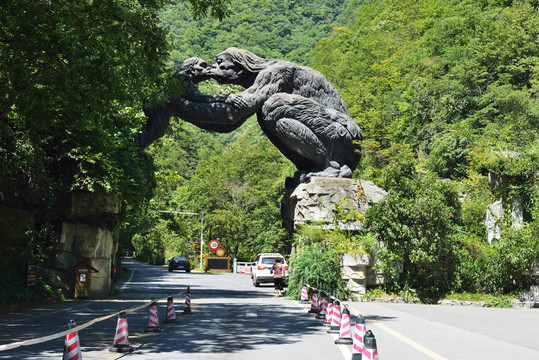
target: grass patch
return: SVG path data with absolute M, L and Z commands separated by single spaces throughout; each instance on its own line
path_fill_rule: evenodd
M 373 301 L 377 299 L 398 299 L 402 300 L 407 303 L 418 303 L 419 301 L 416 292 L 412 289 L 408 289 L 401 291 L 397 294 L 393 293 L 388 293 L 381 288 L 376 288 L 367 291 L 365 295 L 362 298 L 363 301 Z
M 464 292 L 462 293 L 450 293 L 440 300 L 451 300 L 475 302 L 484 302 L 486 307 L 503 308 L 511 308 L 513 299 L 518 298 L 518 294 L 514 293 L 503 295 L 497 294 L 471 293 Z M 376 288 L 367 291 L 367 292 L 362 298 L 363 301 L 374 301 L 381 298 L 388 299 L 402 299 L 408 303 L 415 303 L 419 302 L 413 290 L 402 291 L 396 294 L 394 293 L 388 293 L 380 288 Z
M 514 298 L 518 298 L 518 294 L 510 294 L 504 295 L 496 294 L 474 293 L 470 293 L 465 292 L 461 293 L 452 293 L 447 295 L 442 299 L 444 300 L 472 301 L 473 302 L 484 302 L 487 307 L 504 308 L 512 308 L 512 301 Z
M 371 301 L 375 300 L 379 298 L 388 298 L 395 297 L 396 299 L 396 295 L 386 293 L 384 290 L 377 288 L 369 290 L 368 290 L 365 295 L 363 295 L 361 299 L 364 301 Z

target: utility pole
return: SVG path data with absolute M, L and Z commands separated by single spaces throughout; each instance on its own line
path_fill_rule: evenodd
M 158 212 L 163 213 L 179 214 L 186 215 L 192 215 L 201 216 L 201 220 L 200 241 L 200 268 L 202 269 L 203 248 L 204 244 L 203 236 L 203 232 L 204 214 L 202 213 L 185 212 L 175 211 L 162 211 L 158 210 Z

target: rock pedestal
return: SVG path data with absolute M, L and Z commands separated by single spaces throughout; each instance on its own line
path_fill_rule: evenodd
M 363 213 L 373 205 L 381 201 L 387 192 L 370 181 L 340 178 L 331 178 L 313 177 L 309 183 L 303 183 L 294 188 L 287 190 L 281 204 L 281 211 L 284 227 L 290 232 L 294 232 L 300 226 L 306 224 L 318 224 L 324 228 L 331 229 L 336 227 L 348 230 L 360 230 L 363 222 L 357 221 L 342 223 L 336 222 L 334 211 L 336 205 L 345 210 L 354 210 Z M 354 298 L 358 298 L 365 294 L 367 286 L 380 284 L 383 280 L 382 275 L 373 270 L 371 256 L 366 255 L 343 255 L 343 278 L 347 280 L 347 285 Z
M 340 178 L 313 177 L 309 183 L 301 183 L 296 188 L 287 189 L 281 204 L 281 211 L 284 227 L 290 232 L 296 231 L 299 225 L 317 223 L 326 228 L 335 228 L 335 222 L 334 208 L 336 204 L 347 210 L 356 210 L 363 213 L 374 204 L 379 202 L 387 193 L 370 181 Z M 336 224 L 339 228 L 350 230 L 360 230 L 362 225 L 360 221 Z
M 111 270 L 112 258 L 116 250 L 116 245 L 113 240 L 112 229 L 114 223 L 112 216 L 120 212 L 120 200 L 115 194 L 102 194 L 78 192 L 73 192 L 71 196 L 67 219 L 62 225 L 60 241 L 57 246 L 56 252 L 55 267 L 48 270 L 50 279 L 56 282 L 54 285 L 62 290 L 67 297 L 72 297 L 74 284 L 73 273 L 68 271 L 83 261 L 98 271 L 92 274 L 89 290 L 89 298 L 101 298 L 109 296 L 111 291 Z
M 354 298 L 353 300 L 359 300 L 360 297 L 365 294 L 367 287 L 367 279 L 370 268 L 370 255 L 356 255 L 356 256 L 345 254 L 343 257 L 343 277 L 347 282 L 347 287 Z

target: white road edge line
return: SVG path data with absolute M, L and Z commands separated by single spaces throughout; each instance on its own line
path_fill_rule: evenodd
M 131 269 L 130 268 L 131 272 L 129 279 L 121 286 L 120 291 L 124 291 L 125 289 L 130 283 L 132 279 L 135 272 L 135 270 Z

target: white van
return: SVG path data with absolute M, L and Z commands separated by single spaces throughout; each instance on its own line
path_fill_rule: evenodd
M 256 258 L 251 267 L 251 276 L 254 286 L 257 287 L 262 283 L 274 283 L 273 275 L 270 271 L 273 265 L 276 262 L 275 259 L 280 258 L 285 271 L 284 272 L 285 277 L 289 276 L 288 275 L 288 266 L 283 256 L 279 253 L 260 253 Z

